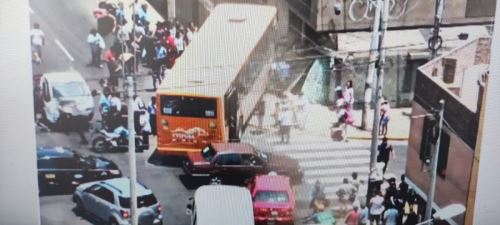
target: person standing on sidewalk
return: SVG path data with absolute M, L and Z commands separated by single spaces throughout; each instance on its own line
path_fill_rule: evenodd
M 290 142 L 290 133 L 291 127 L 295 124 L 294 119 L 294 114 L 292 110 L 291 111 L 290 106 L 287 105 L 283 107 L 283 111 L 281 115 L 280 122 L 280 126 L 281 142 L 279 143 L 284 144 L 284 143 L 289 144 Z
M 389 205 L 388 209 L 384 212 L 383 219 L 383 224 L 386 225 L 398 225 L 398 221 L 399 215 L 398 210 L 393 206 L 395 205 Z
M 362 203 L 361 205 L 360 216 L 359 225 L 368 225 L 369 223 L 369 211 L 367 207 L 366 208 L 366 203 Z
M 298 123 L 298 127 L 300 130 L 304 130 L 305 129 L 305 125 L 307 118 L 309 105 L 309 101 L 302 91 L 301 91 L 297 100 Z
M 139 121 L 141 129 L 140 132 L 141 133 L 145 149 L 149 149 L 149 136 L 151 133 L 150 117 L 149 114 L 146 109 L 142 109 L 141 108 L 140 113 Z
M 104 48 L 105 48 L 105 44 L 104 40 L 100 34 L 99 34 L 95 28 L 92 28 L 89 33 L 88 37 L 87 38 L 87 42 L 89 45 L 91 52 L 91 62 L 86 66 L 95 66 L 99 68 L 104 68 L 101 64 L 101 53 Z
M 337 95 L 337 99 L 335 105 L 335 109 L 337 116 L 337 121 L 334 126 L 335 127 L 341 127 L 341 137 L 342 141 L 346 142 L 348 141 L 347 136 L 347 124 L 348 126 L 347 120 L 348 116 L 347 107 L 347 103 L 344 97 L 344 93 L 342 92 L 342 88 L 338 85 L 335 90 L 335 91 Z
M 395 154 L 391 145 L 389 144 L 388 143 L 387 137 L 384 137 L 381 144 L 378 147 L 378 151 L 377 162 L 384 162 L 383 173 L 385 174 L 390 158 L 395 159 Z
M 32 30 L 30 31 L 31 45 L 34 58 L 34 61 L 39 65 L 42 61 L 42 46 L 45 45 L 45 37 L 44 32 L 40 29 L 40 25 L 37 23 L 35 23 Z
M 381 104 L 380 111 L 380 118 L 379 125 L 380 129 L 379 131 L 379 135 L 387 135 L 388 128 L 387 130 L 387 128 L 390 117 L 390 112 L 391 108 L 387 100 L 388 99 L 384 99 Z

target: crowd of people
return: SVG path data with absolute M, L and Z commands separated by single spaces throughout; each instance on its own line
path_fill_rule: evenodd
M 416 225 L 420 219 L 417 213 L 419 209 L 419 201 L 416 193 L 408 185 L 405 180 L 405 176 L 401 175 L 399 185 L 394 177 L 389 178 L 375 187 L 372 193 L 367 200 L 368 204 L 360 200 L 359 196 L 365 194 L 360 192 L 362 186 L 366 185 L 363 181 L 358 179 L 358 174 L 354 171 L 350 178 L 344 178 L 342 184 L 338 187 L 336 191 L 338 206 L 330 208 L 331 201 L 325 196 L 323 184 L 318 180 L 314 186 L 309 206 L 313 211 L 311 215 L 303 219 L 305 223 L 312 221 L 316 222 L 320 222 L 319 215 L 323 220 L 326 214 L 333 215 L 328 218 L 328 222 L 319 224 L 336 224 L 333 213 L 337 214 L 337 218 L 343 218 L 346 225 Z
M 148 10 L 148 4 L 136 0 L 126 8 L 122 1 L 116 5 L 103 3 L 99 5 L 99 9 L 95 10 L 94 14 L 98 21 L 98 28 L 92 28 L 87 39 L 92 55 L 92 59 L 88 65 L 103 68 L 101 64 L 102 52 L 104 52 L 104 60 L 108 66 L 110 77 L 109 85 L 114 85 L 121 74 L 137 74 L 141 68 L 149 68 L 153 79 L 153 88 L 156 89 L 158 85 L 164 77 L 167 70 L 171 69 L 178 57 L 181 56 L 185 49 L 193 39 L 194 35 L 199 29 L 192 21 L 186 25 L 181 23 L 178 19 L 174 19 L 165 21 L 157 21 L 153 29 L 152 28 L 150 12 Z M 109 20 L 113 21 L 111 28 L 114 39 L 112 46 L 107 50 L 102 36 L 108 33 L 101 24 L 105 23 Z M 125 16 L 127 9 L 132 11 L 130 19 Z

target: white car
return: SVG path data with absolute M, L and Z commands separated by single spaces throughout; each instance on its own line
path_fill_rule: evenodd
M 114 225 L 130 225 L 130 180 L 126 177 L 121 177 L 107 180 L 85 183 L 78 186 L 73 196 L 73 200 L 76 204 L 76 212 L 80 214 L 87 213 L 101 221 L 105 224 Z M 137 211 L 139 224 L 162 225 L 162 207 L 150 189 L 139 183 L 136 184 L 137 196 Z
M 78 72 L 74 71 L 69 71 L 65 72 L 60 72 L 46 73 L 42 75 L 39 81 L 39 85 L 43 102 L 44 117 L 51 125 L 60 124 L 66 119 L 81 119 L 88 121 L 92 119 L 94 110 L 94 102 L 89 88 L 86 82 Z

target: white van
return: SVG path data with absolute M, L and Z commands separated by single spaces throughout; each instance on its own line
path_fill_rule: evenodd
M 45 73 L 40 77 L 39 84 L 43 101 L 44 118 L 52 125 L 59 124 L 66 119 L 81 119 L 88 121 L 92 119 L 94 110 L 94 102 L 89 88 L 86 82 L 78 72 L 74 71 L 69 71 L 67 72 L 61 72 Z
M 221 185 L 205 185 L 207 186 L 202 186 L 196 190 L 194 197 L 189 199 L 186 211 L 186 214 L 191 215 L 191 221 L 190 225 L 254 225 L 253 206 L 251 195 L 248 189 L 241 187 Z

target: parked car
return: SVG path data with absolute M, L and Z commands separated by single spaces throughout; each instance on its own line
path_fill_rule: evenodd
M 86 156 L 82 156 L 75 152 L 66 148 L 58 147 L 50 148 L 42 147 L 37 149 L 38 182 L 40 192 L 62 190 L 70 188 L 72 190 L 81 183 L 118 177 L 123 175 L 115 163 L 102 157 Z
M 111 179 L 86 183 L 77 187 L 72 198 L 76 205 L 75 211 L 82 215 L 87 213 L 89 215 L 105 224 L 116 225 L 130 225 L 130 179 L 125 177 Z M 158 201 L 152 191 L 142 184 L 136 183 L 137 203 L 137 211 L 139 224 L 143 225 L 161 225 L 163 220 L 162 211 L 162 206 Z
M 294 183 L 300 183 L 302 179 L 303 175 L 297 160 L 284 155 L 264 153 L 254 148 L 252 145 L 243 143 L 219 143 L 217 144 L 209 144 L 198 152 L 188 153 L 187 159 L 183 164 L 183 169 L 187 175 L 196 176 L 210 176 L 213 183 L 218 183 L 221 177 L 227 176 L 231 176 L 251 178 L 259 174 L 266 174 L 274 170 L 279 174 L 289 176 Z
M 46 73 L 42 75 L 34 75 L 34 79 L 38 84 L 41 91 L 41 96 L 43 108 L 43 117 L 49 125 L 53 127 L 59 125 L 69 125 L 65 122 L 79 120 L 87 122 L 93 118 L 94 106 L 94 102 L 89 88 L 86 82 L 78 72 L 74 71 L 68 71 L 64 72 L 58 72 Z
M 271 175 L 262 175 L 254 177 L 247 186 L 252 196 L 253 202 L 255 225 L 263 224 L 268 225 L 293 225 L 295 204 L 295 196 L 290 184 L 290 180 L 287 176 Z

